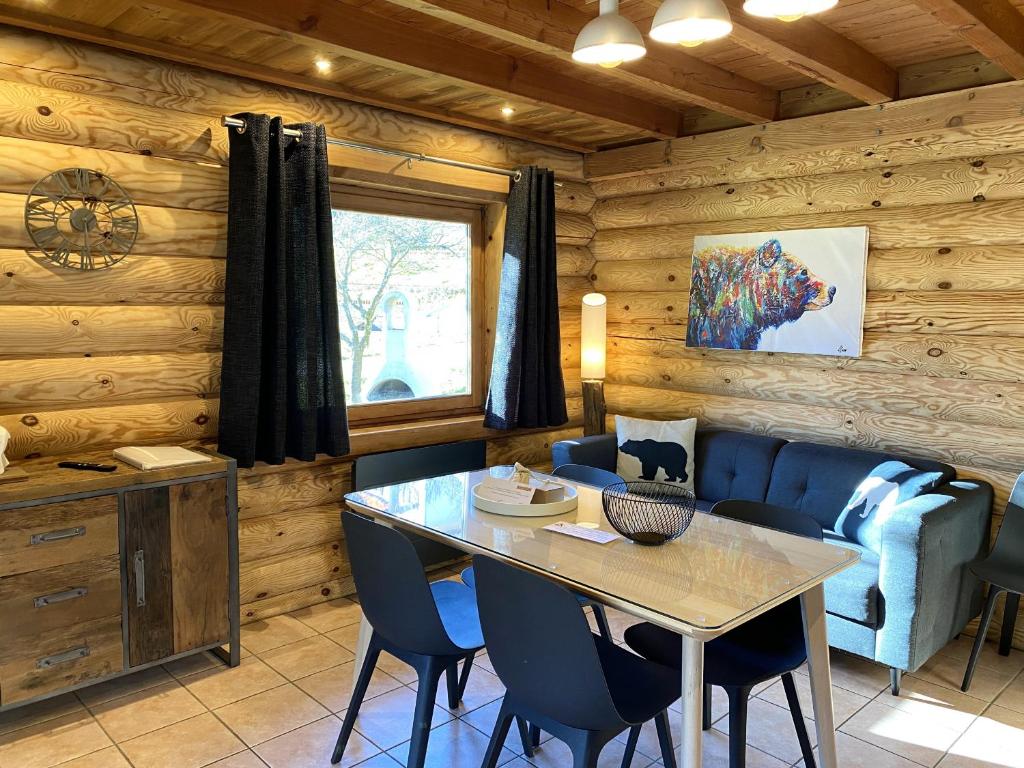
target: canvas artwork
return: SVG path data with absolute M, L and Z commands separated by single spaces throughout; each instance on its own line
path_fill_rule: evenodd
M 861 355 L 868 239 L 867 226 L 703 236 L 695 236 L 686 345 L 693 347 L 814 354 L 856 357 Z

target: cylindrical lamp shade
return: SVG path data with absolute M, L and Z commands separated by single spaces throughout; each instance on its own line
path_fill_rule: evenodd
M 589 293 L 582 298 L 581 341 L 581 380 L 601 380 L 605 379 L 606 359 L 606 297 L 599 293 Z

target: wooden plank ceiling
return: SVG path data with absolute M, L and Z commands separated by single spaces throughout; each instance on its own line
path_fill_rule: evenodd
M 570 54 L 577 31 L 598 12 L 593 0 L 217 0 L 178 0 L 81 2 L 77 0 L 0 0 L 0 22 L 330 95 L 554 146 L 589 151 L 835 110 L 1024 77 L 1024 0 L 842 0 L 833 10 L 791 23 L 754 18 L 742 12 L 742 0 L 726 0 L 736 28 L 728 38 L 689 49 L 648 41 L 647 57 L 611 70 L 575 64 Z M 621 12 L 647 33 L 659 0 L 623 0 Z M 314 60 L 330 61 L 330 71 L 319 73 Z

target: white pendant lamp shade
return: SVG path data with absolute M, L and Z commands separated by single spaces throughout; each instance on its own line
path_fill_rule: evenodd
M 659 8 L 653 20 L 650 36 L 657 41 L 692 47 L 708 41 L 724 37 L 730 33 L 733 27 L 728 10 L 722 0 L 665 0 Z
M 586 24 L 580 31 L 576 40 L 572 56 L 576 61 L 612 68 L 624 62 L 638 59 L 646 53 L 643 37 L 632 22 L 618 14 L 618 0 L 600 0 L 600 15 Z
M 785 21 L 794 21 L 804 16 L 821 12 L 832 8 L 837 5 L 838 0 L 745 0 L 743 8 L 745 12 L 755 16 L 775 18 Z
M 581 378 L 585 380 L 601 380 L 605 378 L 606 356 L 606 297 L 599 293 L 589 293 L 582 298 L 581 337 Z

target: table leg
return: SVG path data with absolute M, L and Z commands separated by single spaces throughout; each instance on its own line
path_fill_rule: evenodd
M 703 690 L 703 641 L 683 634 L 682 639 L 682 699 L 681 703 L 682 719 L 680 746 L 679 768 L 700 768 L 702 760 Z
M 354 685 L 362 668 L 373 630 L 371 625 L 364 614 L 361 619 L 355 653 L 355 662 L 353 666 L 353 677 Z
M 823 585 L 819 585 L 801 594 L 801 603 L 816 732 L 818 744 L 820 768 L 838 768 L 836 748 L 832 690 Z

